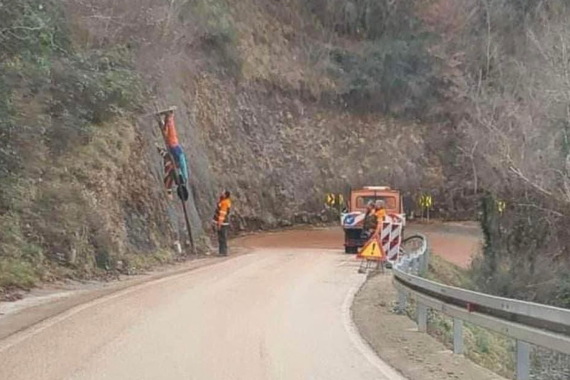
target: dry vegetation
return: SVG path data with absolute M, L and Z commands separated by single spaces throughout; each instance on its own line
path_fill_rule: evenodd
M 158 164 L 152 150 L 153 135 L 150 121 L 133 116 L 173 103 L 187 111 L 178 114 L 181 138 L 190 158 L 193 182 L 192 225 L 200 232 L 220 185 L 233 188 L 238 199 L 234 223 L 237 229 L 271 227 L 319 218 L 322 193 L 382 180 L 409 191 L 433 191 L 440 214 L 450 217 L 474 217 L 476 201 L 485 195 L 483 218 L 487 239 L 485 254 L 473 271 L 473 282 L 486 291 L 567 306 L 570 302 L 569 259 L 570 159 L 569 126 L 568 7 L 564 0 L 352 0 L 280 0 L 192 0 L 158 1 L 78 0 L 53 1 L 23 0 L 11 8 L 0 2 L 0 136 L 0 287 L 30 287 L 40 278 L 85 275 L 157 255 L 161 261 L 170 239 L 180 231 L 180 215 L 161 196 L 157 178 Z M 505 200 L 508 209 L 500 215 L 496 212 L 495 200 Z
M 568 306 L 568 270 L 570 239 L 568 234 L 570 206 L 568 192 L 570 181 L 569 173 L 568 126 L 569 121 L 568 94 L 569 88 L 567 46 L 570 31 L 566 25 L 569 9 L 565 1 L 503 1 L 457 2 L 462 14 L 470 14 L 461 31 L 452 40 L 455 47 L 446 53 L 458 58 L 457 67 L 464 67 L 463 83 L 454 90 L 461 95 L 462 113 L 456 116 L 457 125 L 462 134 L 461 149 L 466 159 L 472 163 L 475 190 L 483 190 L 488 193 L 483 202 L 483 224 L 487 242 L 484 259 L 477 263 L 476 282 L 485 290 L 513 297 Z M 497 213 L 496 200 L 506 200 L 507 207 L 504 213 Z M 472 46 L 471 50 L 458 50 L 466 42 Z

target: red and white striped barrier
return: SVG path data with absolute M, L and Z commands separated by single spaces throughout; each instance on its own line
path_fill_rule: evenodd
M 385 218 L 380 235 L 380 240 L 382 243 L 383 249 L 389 261 L 397 261 L 402 240 L 404 221 L 402 216 L 395 214 L 390 214 Z

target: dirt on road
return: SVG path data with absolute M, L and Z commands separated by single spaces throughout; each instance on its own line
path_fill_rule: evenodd
M 406 236 L 418 233 L 424 234 L 428 238 L 429 246 L 433 253 L 462 268 L 467 268 L 470 264 L 474 255 L 481 249 L 482 235 L 478 224 L 474 222 L 442 223 L 435 222 L 430 224 L 410 223 L 406 228 Z M 343 250 L 344 234 L 340 227 L 325 227 L 327 228 L 294 229 L 278 232 L 273 232 L 254 234 L 236 239 L 235 244 L 248 248 L 309 248 Z
M 478 223 L 474 222 L 458 222 L 456 223 L 443 223 L 421 224 L 417 223 L 411 224 L 408 230 L 409 233 L 423 233 L 428 239 L 428 244 L 431 251 L 442 258 L 451 263 L 465 269 L 469 267 L 473 259 L 481 250 L 483 239 L 482 233 Z

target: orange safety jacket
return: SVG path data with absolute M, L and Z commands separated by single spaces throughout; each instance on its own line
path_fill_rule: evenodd
M 175 130 L 174 116 L 172 115 L 167 115 L 165 119 L 165 123 L 163 129 L 163 131 L 166 143 L 169 148 L 174 147 L 179 145 L 179 141 L 177 135 L 176 128 Z
M 384 209 L 379 209 L 374 211 L 372 220 L 370 222 L 370 228 L 376 231 L 378 228 L 382 228 L 382 223 L 384 220 L 386 216 L 386 210 Z
M 229 215 L 231 207 L 231 202 L 230 198 L 223 198 L 218 202 L 217 206 L 213 220 L 219 228 L 224 225 L 229 225 Z
M 379 209 L 375 211 L 375 215 L 378 221 L 381 221 L 385 219 L 386 215 L 386 210 L 384 209 Z

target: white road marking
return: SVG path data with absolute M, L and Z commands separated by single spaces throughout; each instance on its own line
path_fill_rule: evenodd
M 351 288 L 347 294 L 342 306 L 342 316 L 344 326 L 353 344 L 368 361 L 371 364 L 381 372 L 387 379 L 394 380 L 406 380 L 406 378 L 404 377 L 379 358 L 377 355 L 359 333 L 352 319 L 351 307 L 357 293 L 364 284 L 366 280 L 366 276 L 361 276 L 361 281 Z

